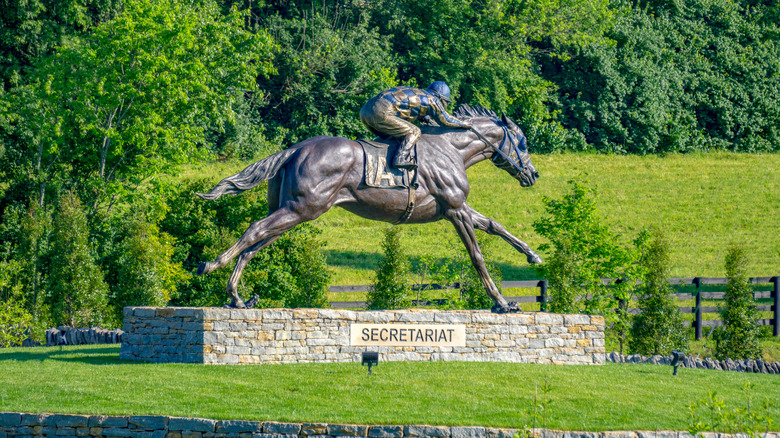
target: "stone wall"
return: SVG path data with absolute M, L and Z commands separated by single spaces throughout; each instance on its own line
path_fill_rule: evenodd
M 95 416 L 48 414 L 0 413 L 0 437 L 7 438 L 55 437 L 130 438 L 320 438 L 341 437 L 390 438 L 421 437 L 450 438 L 513 438 L 519 430 L 471 426 L 465 427 L 411 425 L 362 425 L 315 423 L 288 423 L 233 420 L 217 420 L 160 416 Z M 643 431 L 589 432 L 561 431 L 536 429 L 528 431 L 533 438 L 693 438 L 686 432 Z M 741 438 L 745 435 L 704 433 L 704 438 Z M 780 438 L 779 433 L 765 433 L 762 438 Z
M 771 374 L 780 374 L 780 362 L 765 362 L 760 359 L 749 359 L 733 360 L 729 358 L 722 360 L 687 356 L 678 366 L 686 368 L 710 369 L 713 370 Z M 622 355 L 617 352 L 613 352 L 606 355 L 606 362 L 623 363 L 645 363 L 663 365 L 671 365 L 672 359 L 671 355 L 667 356 L 656 355 L 650 356 L 643 356 L 638 354 L 628 355 Z
M 73 345 L 102 344 L 111 344 L 122 343 L 123 330 L 108 330 L 97 327 L 85 328 L 77 328 L 62 326 L 61 327 L 51 328 L 45 331 L 46 346 Z
M 214 308 L 177 308 L 127 307 L 125 312 L 123 341 L 119 358 L 144 361 L 225 364 L 290 363 L 301 362 L 346 362 L 360 360 L 361 353 L 368 350 L 380 352 L 380 361 L 481 361 L 562 364 L 603 364 L 605 359 L 604 342 L 604 319 L 598 316 L 533 313 L 494 314 L 488 311 L 443 311 L 423 309 L 391 311 L 358 311 L 319 309 L 257 309 L 241 310 Z M 450 334 L 465 331 L 465 338 L 459 341 L 413 345 L 386 345 L 376 346 L 356 345 L 355 329 L 374 324 L 377 328 L 372 334 L 393 333 L 381 327 L 398 327 L 396 334 L 423 326 L 432 334 L 437 327 L 446 327 Z M 435 335 L 428 340 L 438 341 Z

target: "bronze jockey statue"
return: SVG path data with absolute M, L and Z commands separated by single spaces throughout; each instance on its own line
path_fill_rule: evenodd
M 412 151 L 421 134 L 421 129 L 411 122 L 429 117 L 435 120 L 442 126 L 457 128 L 470 129 L 472 124 L 456 119 L 447 113 L 446 107 L 450 102 L 450 89 L 444 81 L 435 81 L 425 90 L 410 87 L 400 86 L 385 91 L 372 98 L 361 108 L 360 115 L 361 121 L 375 134 L 381 137 L 389 136 L 401 140 L 401 145 L 393 161 L 393 167 L 413 169 L 417 166 Z

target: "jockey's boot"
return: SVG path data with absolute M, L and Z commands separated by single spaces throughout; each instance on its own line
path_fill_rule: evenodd
M 412 141 L 404 140 L 399 148 L 393 161 L 393 167 L 398 168 L 403 168 L 411 170 L 417 168 L 416 155 L 414 149 L 416 142 Z

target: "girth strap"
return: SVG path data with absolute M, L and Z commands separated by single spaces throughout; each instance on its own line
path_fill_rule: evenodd
M 408 187 L 408 194 L 407 205 L 405 210 L 398 220 L 393 223 L 396 225 L 404 223 L 409 220 L 413 212 L 415 206 L 416 194 L 416 190 L 418 186 L 416 179 L 416 170 L 408 172 L 413 174 L 410 183 Z

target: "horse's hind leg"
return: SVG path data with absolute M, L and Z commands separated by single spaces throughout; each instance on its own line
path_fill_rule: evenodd
M 305 220 L 298 213 L 286 208 L 281 208 L 265 218 L 255 222 L 247 229 L 239 240 L 226 251 L 220 255 L 212 262 L 204 262 L 200 264 L 197 274 L 202 275 L 207 274 L 225 266 L 231 260 L 252 246 L 261 241 L 268 240 L 269 243 L 282 234 Z
M 259 251 L 275 241 L 280 236 L 276 236 L 257 243 L 242 252 L 239 256 L 235 267 L 229 279 L 227 287 L 227 292 L 231 299 L 230 307 L 237 308 L 245 308 L 245 305 L 238 293 L 238 285 L 243 271 L 249 262 L 257 253 Z
M 518 251 L 526 255 L 528 263 L 535 264 L 539 264 L 543 262 L 539 255 L 532 250 L 527 244 L 510 233 L 499 223 L 494 220 L 487 217 L 478 212 L 466 204 L 465 208 L 469 209 L 473 221 L 474 227 L 485 232 L 492 235 L 496 235 L 501 237 Z

